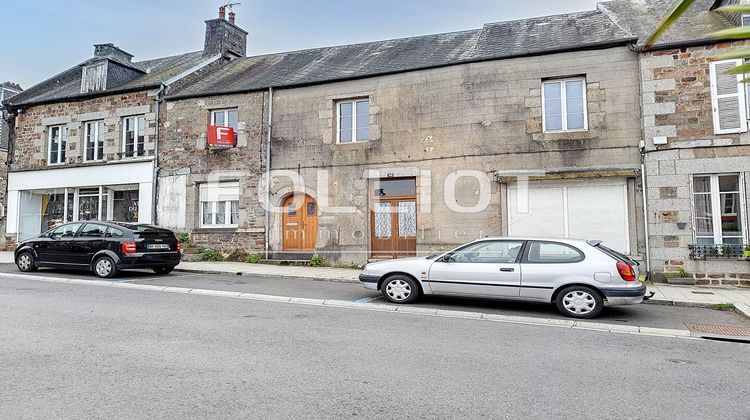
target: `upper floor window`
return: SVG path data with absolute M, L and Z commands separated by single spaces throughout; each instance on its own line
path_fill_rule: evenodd
M 48 130 L 48 164 L 52 165 L 65 163 L 67 127 L 63 126 L 51 126 Z
M 229 127 L 233 129 L 235 138 L 236 140 L 238 133 L 238 109 L 223 109 L 221 110 L 215 110 L 211 111 L 211 125 L 216 126 Z
M 145 156 L 145 130 L 146 128 L 145 117 L 141 115 L 142 116 L 132 116 L 123 118 L 123 150 L 125 157 Z
M 368 141 L 369 137 L 369 99 L 355 100 L 341 101 L 337 103 L 337 143 L 351 143 Z
M 743 14 L 741 19 L 741 23 L 743 27 L 745 27 L 750 26 L 750 15 L 748 14 Z
M 694 226 L 697 245 L 719 245 L 728 244 L 739 245 L 744 243 L 745 235 L 745 217 L 741 203 L 742 191 L 742 177 L 738 174 L 712 174 L 693 176 L 693 186 Z
M 234 181 L 232 182 L 217 182 L 207 183 L 200 185 L 200 213 L 201 227 L 237 227 L 239 223 L 239 182 Z
M 84 134 L 85 138 L 85 146 L 84 161 L 94 161 L 103 159 L 104 139 L 103 141 L 104 129 L 104 121 L 85 122 Z
M 587 130 L 586 84 L 585 78 L 572 78 L 570 79 L 544 81 L 542 94 L 543 104 L 543 132 Z

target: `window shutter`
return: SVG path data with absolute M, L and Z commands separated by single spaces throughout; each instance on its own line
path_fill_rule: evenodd
M 744 85 L 740 82 L 745 77 L 741 74 L 725 74 L 726 71 L 742 64 L 742 60 L 725 60 L 710 63 L 710 70 L 712 101 L 712 106 L 715 134 L 739 133 L 747 131 L 747 120 L 744 90 Z

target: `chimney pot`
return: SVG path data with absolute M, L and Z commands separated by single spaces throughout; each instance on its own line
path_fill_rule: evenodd
M 229 15 L 229 21 L 230 23 L 235 24 L 235 18 L 236 14 L 234 12 L 230 11 L 228 17 Z
M 225 13 L 226 7 L 224 6 L 220 6 L 219 9 L 219 19 L 225 19 Z

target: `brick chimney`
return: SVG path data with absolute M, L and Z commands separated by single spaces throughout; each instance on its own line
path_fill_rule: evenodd
M 203 55 L 208 56 L 220 54 L 225 57 L 231 58 L 242 57 L 246 56 L 246 39 L 248 33 L 235 24 L 235 13 L 230 11 L 228 22 L 225 18 L 225 6 L 219 7 L 219 17 L 215 19 L 205 20 L 206 28 Z
M 125 62 L 132 62 L 133 55 L 117 47 L 113 43 L 108 43 L 104 44 L 94 44 L 94 57 L 107 57 L 119 59 Z

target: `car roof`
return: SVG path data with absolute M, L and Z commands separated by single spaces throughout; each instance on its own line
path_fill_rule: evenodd
M 603 241 L 595 240 L 596 241 L 589 240 L 569 238 L 553 237 L 546 237 L 538 236 L 540 237 L 526 236 L 522 237 L 510 236 L 489 236 L 473 241 L 475 242 L 495 240 L 504 240 L 527 241 L 544 241 L 557 242 L 569 244 L 574 245 L 592 245 L 592 243 L 600 243 Z

